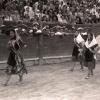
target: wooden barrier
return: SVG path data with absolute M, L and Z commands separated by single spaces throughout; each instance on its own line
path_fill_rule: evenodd
M 68 55 L 70 56 L 72 52 L 73 46 L 73 34 L 68 34 L 68 35 L 61 37 L 60 36 L 46 37 L 44 36 L 41 38 L 37 36 L 33 37 L 32 38 L 28 40 L 27 45 L 28 43 L 28 47 L 26 49 L 22 50 L 22 53 L 25 59 L 30 58 L 40 57 L 39 58 L 43 57 L 46 58 L 44 57 L 63 56 L 68 56 Z M 0 61 L 7 60 L 8 55 L 8 51 L 6 47 L 8 41 L 8 37 L 5 35 L 1 35 L 0 38 Z M 88 25 L 77 25 L 74 27 L 92 27 L 92 30 L 95 35 L 95 36 L 99 35 L 100 30 L 99 26 L 100 28 L 100 24 L 90 25 L 86 24 Z M 16 24 L 17 26 L 17 23 L 9 22 L 8 22 L 10 24 L 7 24 L 7 22 L 6 21 L 5 24 L 8 27 L 4 28 L 5 31 L 5 29 L 10 27 L 11 26 Z M 45 24 L 48 25 L 52 25 L 50 26 L 55 25 L 53 26 L 57 25 L 57 22 L 56 24 L 54 23 L 44 23 L 45 26 Z M 65 25 L 67 26 L 71 28 L 71 25 Z M 63 26 L 63 24 L 59 24 L 58 22 L 58 26 L 59 25 Z M 32 24 L 28 23 L 26 24 L 30 24 L 30 25 Z

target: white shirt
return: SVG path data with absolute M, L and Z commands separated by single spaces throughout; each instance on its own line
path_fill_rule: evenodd
M 95 37 L 94 36 L 93 34 L 93 38 L 91 42 L 89 44 L 88 39 L 85 43 L 85 46 L 88 48 L 90 48 L 97 44 L 98 44 Z

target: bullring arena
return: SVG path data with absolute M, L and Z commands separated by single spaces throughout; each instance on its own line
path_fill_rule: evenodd
M 65 39 L 67 36 L 62 39 L 61 37 L 61 39 L 62 41 L 60 45 L 64 45 L 66 47 L 63 47 L 63 49 L 57 45 L 53 44 L 52 46 L 60 49 L 55 52 L 55 48 L 52 49 L 45 52 L 45 56 L 43 61 L 41 65 L 40 63 L 38 66 L 38 59 L 34 56 L 36 53 L 34 55 L 35 50 L 32 52 L 34 46 L 31 46 L 27 48 L 26 51 L 23 50 L 23 51 L 25 58 L 25 63 L 27 67 L 28 71 L 28 74 L 25 75 L 24 78 L 23 82 L 21 83 L 18 82 L 18 77 L 17 75 L 13 75 L 7 87 L 3 85 L 5 81 L 5 72 L 4 70 L 6 66 L 6 60 L 4 60 L 7 56 L 6 51 L 1 51 L 2 52 L 1 56 L 2 54 L 0 65 L 1 70 L 0 71 L 0 100 L 99 100 L 100 98 L 99 91 L 100 93 L 99 83 L 100 85 L 99 74 L 100 76 L 99 70 L 100 72 L 99 63 L 99 56 L 98 54 L 98 59 L 94 73 L 94 75 L 91 79 L 87 80 L 85 79 L 87 71 L 87 68 L 84 68 L 84 71 L 81 71 L 79 62 L 75 65 L 75 69 L 72 73 L 70 70 L 74 63 L 75 62 L 71 61 L 71 56 L 73 44 L 72 46 L 68 44 L 67 44 L 68 46 L 67 46 L 64 44 L 68 42 L 64 42 L 67 41 L 72 41 L 71 38 L 69 40 Z M 54 42 L 52 38 L 52 41 L 47 42 L 46 43 L 49 43 L 49 45 L 45 44 L 47 48 L 48 47 L 50 46 L 50 44 L 53 41 Z M 60 37 L 56 37 L 57 40 L 54 41 L 58 43 L 60 41 Z M 30 59 L 29 60 L 29 56 L 32 56 L 32 53 L 34 58 Z M 27 49 L 30 51 L 30 54 L 27 50 Z M 1 45 L 2 47 L 6 45 Z M 69 49 L 67 49 L 67 48 L 69 45 Z M 3 52 L 4 52 L 6 53 L 4 55 Z M 31 49 L 28 48 L 32 48 L 31 47 L 33 48 Z M 99 30 L 98 26 L 97 27 Z
M 3 86 L 4 79 L 5 79 L 3 71 L 0 71 L 1 72 L 0 79 L 0 100 L 99 100 L 100 98 L 100 94 L 99 96 L 100 90 L 99 86 L 100 82 L 99 77 L 100 76 L 99 69 L 100 71 L 99 63 L 97 64 L 96 69 L 94 74 L 95 74 L 92 78 L 88 80 L 84 79 L 86 75 L 86 69 L 82 72 L 81 70 L 80 72 L 80 67 L 78 63 L 77 64 L 77 65 L 74 72 L 71 72 L 69 71 L 71 66 L 73 65 L 72 62 L 64 62 L 66 63 L 54 64 L 38 66 L 29 66 L 28 69 L 28 74 L 24 76 L 24 80 L 20 85 L 16 79 L 18 78 L 16 75 L 12 77 L 11 81 L 10 81 L 8 86 L 6 87 Z
M 0 0 L 0 100 L 100 100 L 100 43 L 100 0 L 60 0 Z M 93 58 L 96 53 L 96 66 L 93 75 L 92 71 L 91 78 L 90 76 L 86 79 L 87 75 L 90 66 L 85 67 L 85 63 L 82 70 L 80 69 L 82 64 L 79 63 L 80 59 L 75 61 L 72 58 L 73 47 L 75 46 L 75 40 L 79 34 L 84 41 L 84 45 L 81 50 L 85 51 L 86 48 L 92 52 L 91 49 L 96 44 L 98 47 L 98 51 L 93 52 Z M 90 42 L 88 39 L 88 34 L 92 34 L 93 37 L 91 41 L 95 38 L 95 43 L 90 48 L 86 47 L 85 42 Z M 17 70 L 27 67 L 26 73 L 21 81 L 18 76 L 21 72 Z M 10 65 L 8 62 L 10 53 L 13 52 L 10 62 L 13 63 L 15 59 L 15 65 Z M 87 40 L 83 39 L 81 32 L 77 29 L 81 29 L 82 33 L 87 34 Z M 7 79 L 5 79 L 11 75 L 11 79 L 9 80 L 8 84 L 5 84 Z M 80 41 L 77 42 L 83 43 L 83 41 L 79 38 Z M 16 71 L 13 73 L 7 73 L 10 71 Z M 74 65 L 74 71 L 71 70 Z M 17 50 L 15 45 L 17 42 Z M 11 33 L 12 30 L 15 33 Z M 81 60 L 85 62 L 84 59 Z

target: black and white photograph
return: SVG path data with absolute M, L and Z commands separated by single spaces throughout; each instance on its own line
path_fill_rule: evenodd
M 100 100 L 100 0 L 0 0 L 0 100 Z

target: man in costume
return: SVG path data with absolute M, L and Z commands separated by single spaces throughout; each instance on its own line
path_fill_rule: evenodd
M 84 51 L 83 50 L 84 44 L 87 38 L 87 32 L 83 31 L 84 29 L 81 27 L 80 26 L 77 30 L 77 32 L 74 37 L 74 46 L 72 54 L 72 60 L 76 62 L 77 61 L 79 61 L 81 66 L 81 70 L 83 71 L 83 65 L 84 55 Z M 76 64 L 75 62 L 74 65 L 71 69 L 71 71 L 73 71 Z

